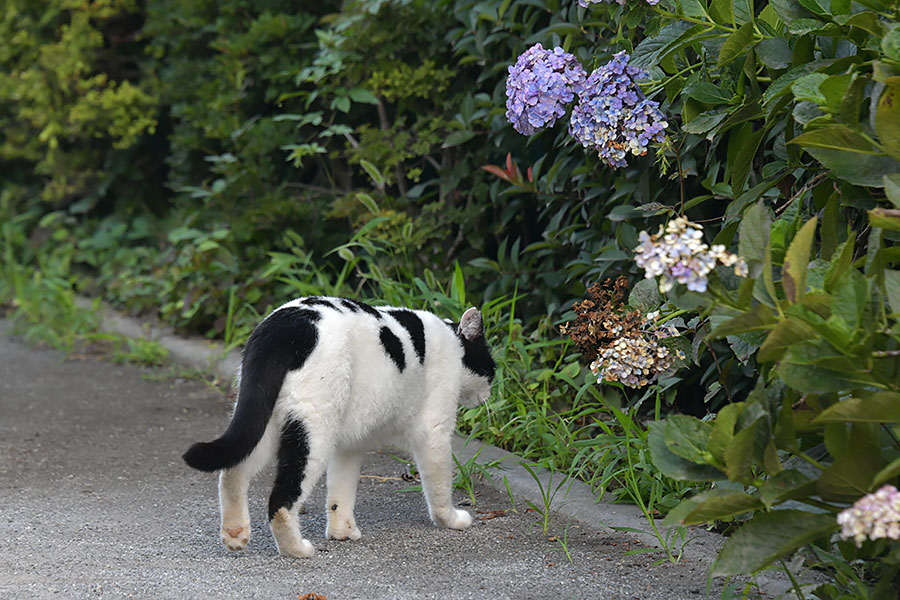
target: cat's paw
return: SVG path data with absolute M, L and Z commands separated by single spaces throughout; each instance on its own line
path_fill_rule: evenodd
M 250 535 L 250 524 L 242 525 L 223 526 L 220 532 L 223 544 L 231 551 L 236 551 L 245 549 L 249 541 Z
M 298 538 L 287 540 L 280 540 L 276 539 L 276 543 L 279 553 L 283 556 L 295 558 L 310 558 L 315 555 L 315 548 L 311 542 L 304 538 L 296 537 Z
M 473 523 L 472 517 L 466 510 L 451 509 L 442 515 L 436 515 L 435 521 L 437 525 L 452 529 L 460 530 L 468 528 Z
M 361 533 L 359 529 L 351 519 L 345 519 L 341 520 L 335 519 L 333 523 L 330 518 L 326 526 L 326 538 L 334 540 L 357 540 L 361 538 Z

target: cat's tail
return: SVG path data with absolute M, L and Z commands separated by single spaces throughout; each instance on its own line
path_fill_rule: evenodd
M 247 458 L 262 438 L 271 418 L 286 375 L 289 371 L 301 368 L 317 343 L 317 322 L 319 315 L 315 311 L 294 307 L 280 308 L 270 315 L 254 330 L 243 352 L 238 400 L 230 423 L 223 435 L 214 441 L 195 443 L 182 457 L 190 467 L 203 471 L 211 472 L 234 467 Z

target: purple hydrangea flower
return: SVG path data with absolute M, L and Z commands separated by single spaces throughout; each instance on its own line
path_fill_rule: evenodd
M 552 126 L 558 118 L 565 114 L 565 107 L 581 90 L 586 78 L 586 73 L 574 55 L 566 52 L 560 47 L 556 47 L 552 50 L 545 50 L 539 42 L 518 57 L 516 64 L 508 68 L 506 116 L 516 130 L 525 135 L 531 135 L 542 128 Z
M 702 241 L 703 235 L 701 225 L 691 222 L 683 217 L 678 217 L 659 229 L 657 235 L 651 235 L 644 231 L 639 234 L 640 243 L 635 249 L 635 263 L 644 269 L 646 278 L 659 278 L 659 291 L 665 293 L 671 290 L 676 282 L 685 284 L 689 290 L 703 293 L 707 290 L 707 276 L 719 264 L 733 268 L 736 275 L 743 277 L 748 276 L 748 267 L 743 259 L 726 251 L 724 245 L 714 245 L 710 247 Z
M 578 94 L 581 102 L 573 109 L 568 132 L 584 146 L 597 150 L 600 158 L 609 165 L 615 167 L 626 166 L 625 158 L 629 152 L 636 156 L 645 155 L 649 142 L 662 143 L 665 138 L 664 130 L 668 125 L 657 102 L 647 99 L 635 83 L 635 79 L 646 76 L 644 70 L 628 65 L 629 56 L 623 51 L 616 54 L 610 62 L 593 71 Z

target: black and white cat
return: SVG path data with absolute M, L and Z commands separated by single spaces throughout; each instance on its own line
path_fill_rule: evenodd
M 277 456 L 277 477 L 269 500 L 269 522 L 280 554 L 304 558 L 314 554 L 314 546 L 301 536 L 298 512 L 327 468 L 327 539 L 360 539 L 353 512 L 363 452 L 387 444 L 411 451 L 420 474 L 429 514 L 436 525 L 461 530 L 473 523 L 470 513 L 452 507 L 451 437 L 455 428 L 457 403 L 473 406 L 488 399 L 495 366 L 485 341 L 481 315 L 474 307 L 466 311 L 457 325 L 424 311 L 372 306 L 349 299 L 313 297 L 297 299 L 276 309 L 257 326 L 244 348 L 239 376 L 239 394 L 230 425 L 221 437 L 211 442 L 194 444 L 183 456 L 189 466 L 204 471 L 220 471 L 219 490 L 222 541 L 231 551 L 246 548 L 251 529 L 246 495 L 251 478 Z

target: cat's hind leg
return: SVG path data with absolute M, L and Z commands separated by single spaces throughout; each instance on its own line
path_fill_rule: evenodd
M 327 517 L 326 538 L 337 540 L 358 540 L 361 536 L 360 531 L 356 525 L 354 515 L 357 488 L 362 460 L 362 454 L 358 452 L 346 451 L 337 451 L 329 463 L 327 470 L 327 482 L 326 513 Z
M 278 468 L 275 482 L 269 501 L 269 520 L 279 553 L 285 556 L 304 558 L 313 556 L 316 550 L 310 541 L 302 537 L 300 528 L 299 511 L 324 471 L 327 463 L 327 448 L 318 440 L 310 439 L 307 428 L 301 420 L 289 420 L 283 425 L 278 450 Z
M 425 437 L 423 441 L 413 447 L 414 458 L 421 477 L 423 490 L 431 519 L 437 526 L 460 530 L 469 527 L 472 523 L 472 517 L 467 511 L 456 509 L 452 506 L 451 496 L 453 484 L 451 462 L 452 451 L 450 441 L 450 432 L 443 432 L 438 428 Z
M 247 498 L 249 483 L 262 467 L 269 463 L 274 454 L 275 439 L 273 423 L 270 422 L 261 440 L 246 459 L 234 467 L 220 471 L 219 482 L 219 492 L 221 523 L 220 533 L 223 544 L 231 551 L 243 550 L 249 542 L 251 527 Z

